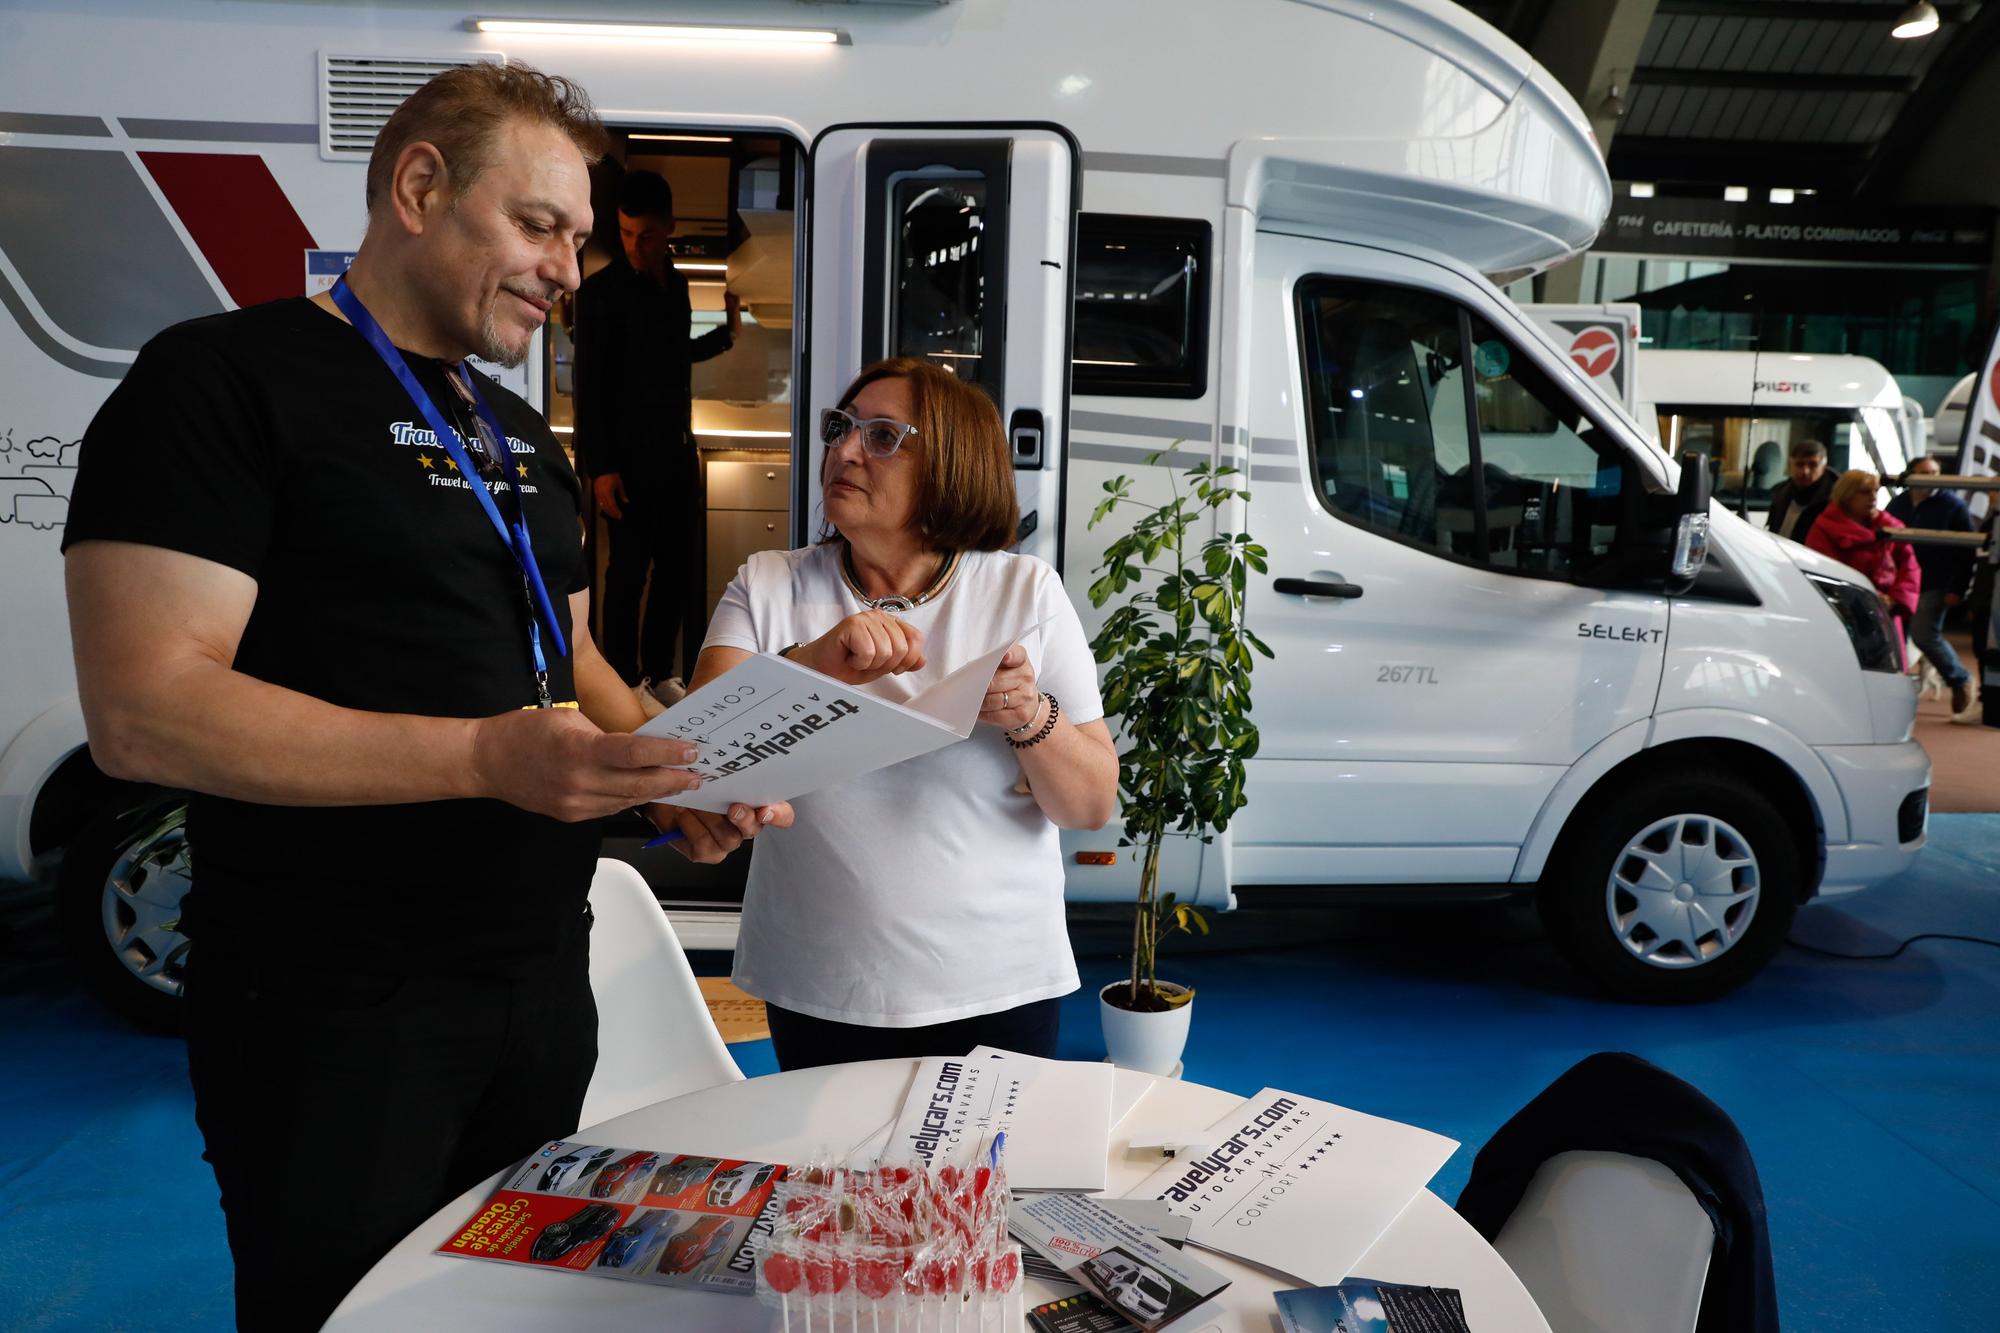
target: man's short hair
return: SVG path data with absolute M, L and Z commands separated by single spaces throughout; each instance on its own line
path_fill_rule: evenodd
M 1789 449 L 1789 457 L 1793 459 L 1808 458 L 1816 458 L 1823 461 L 1828 457 L 1827 449 L 1823 442 L 1810 438 L 1793 441 Z
M 619 192 L 618 211 L 630 217 L 672 219 L 674 215 L 674 200 L 670 184 L 658 173 L 647 170 L 635 170 L 626 175 Z
M 517 63 L 501 64 L 484 61 L 441 71 L 401 103 L 378 134 L 367 169 L 365 201 L 370 212 L 388 195 L 397 160 L 411 143 L 430 143 L 442 155 L 448 175 L 447 183 L 454 199 L 462 197 L 491 163 L 495 143 L 507 122 L 521 120 L 562 130 L 590 165 L 604 156 L 610 142 L 584 90 L 574 82 Z

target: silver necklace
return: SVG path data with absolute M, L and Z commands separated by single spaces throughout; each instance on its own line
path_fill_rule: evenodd
M 851 547 L 843 547 L 841 559 L 841 571 L 848 588 L 861 603 L 869 609 L 895 613 L 907 612 L 936 599 L 951 585 L 963 553 L 953 552 L 942 561 L 938 573 L 924 590 L 913 598 L 899 595 L 871 598 L 863 590 L 853 569 Z

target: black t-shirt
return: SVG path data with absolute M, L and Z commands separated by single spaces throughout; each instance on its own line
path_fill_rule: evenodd
M 86 431 L 64 543 L 111 539 L 169 548 L 238 569 L 257 581 L 258 593 L 233 665 L 239 672 L 355 710 L 447 717 L 484 717 L 535 704 L 528 610 L 519 567 L 407 392 L 354 328 L 302 297 L 181 324 L 153 338 Z M 568 824 L 491 800 L 328 808 L 279 807 L 198 795 L 188 824 L 195 883 L 182 918 L 189 937 L 319 954 L 331 947 L 350 965 L 410 963 L 515 974 L 559 949 L 578 927 L 601 834 L 597 823 Z M 480 388 L 508 435 L 538 564 L 568 639 L 568 594 L 586 587 L 576 477 L 541 417 L 516 396 L 482 378 Z M 434 359 L 404 356 L 446 419 L 471 436 L 471 420 Z M 553 699 L 575 701 L 571 664 L 543 634 Z

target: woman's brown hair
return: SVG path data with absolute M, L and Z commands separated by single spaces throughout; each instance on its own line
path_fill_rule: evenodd
M 862 370 L 843 392 L 838 404 L 847 409 L 866 386 L 884 379 L 900 379 L 909 386 L 916 435 L 903 446 L 905 453 L 915 448 L 919 473 L 915 520 L 919 532 L 935 550 L 1004 550 L 1017 542 L 1019 511 L 1005 431 L 997 407 L 983 389 L 921 358 L 901 357 L 876 362 Z
M 1876 474 L 1860 469 L 1853 469 L 1843 473 L 1835 483 L 1828 504 L 1845 512 L 1847 508 L 1847 501 L 1860 491 L 1870 495 L 1871 502 L 1882 484 Z

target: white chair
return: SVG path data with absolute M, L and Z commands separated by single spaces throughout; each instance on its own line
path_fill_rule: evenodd
M 595 919 L 591 935 L 590 978 L 598 1012 L 598 1062 L 582 1107 L 580 1127 L 591 1125 L 649 1104 L 744 1077 L 717 1031 L 684 952 L 652 890 L 633 866 L 609 858 L 599 860 L 588 899 Z
M 1570 1151 L 1544 1161 L 1493 1243 L 1534 1299 L 1554 1333 L 1690 1333 L 1696 1325 L 1716 1236 L 1710 1218 L 1672 1170 L 1651 1159 L 1610 1152 Z

